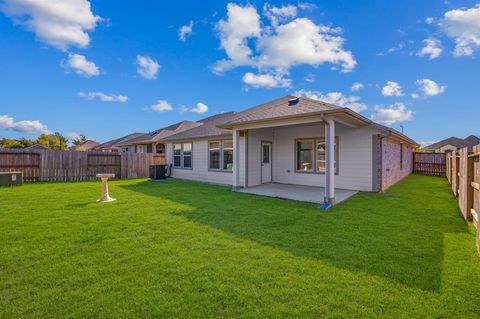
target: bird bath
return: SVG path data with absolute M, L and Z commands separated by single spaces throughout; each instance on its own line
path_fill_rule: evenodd
M 115 174 L 96 174 L 96 177 L 101 179 L 102 183 L 102 193 L 101 198 L 96 202 L 107 202 L 114 201 L 117 199 L 112 198 L 109 196 L 108 183 L 108 178 L 114 178 L 115 176 Z

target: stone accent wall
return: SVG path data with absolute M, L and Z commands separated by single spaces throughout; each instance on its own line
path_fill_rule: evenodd
M 411 145 L 403 144 L 390 138 L 382 138 L 382 192 L 394 184 L 412 173 L 413 169 L 413 149 Z M 400 150 L 403 146 L 403 165 L 400 165 Z

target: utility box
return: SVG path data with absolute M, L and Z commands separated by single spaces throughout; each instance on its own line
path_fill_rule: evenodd
M 150 165 L 149 177 L 153 180 L 164 179 L 167 177 L 166 170 L 166 165 L 160 165 L 156 164 L 154 165 Z
M 21 186 L 23 183 L 23 173 L 21 172 L 0 172 L 0 187 L 15 186 Z

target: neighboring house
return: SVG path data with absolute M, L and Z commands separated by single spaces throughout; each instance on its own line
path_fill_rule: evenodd
M 36 151 L 41 150 L 51 150 L 51 149 L 41 144 L 37 144 L 39 143 L 35 144 L 34 144 L 23 149 L 28 150 L 32 150 Z
M 184 121 L 162 128 L 156 130 L 149 133 L 143 134 L 127 140 L 116 144 L 125 151 L 135 152 L 140 153 L 150 153 L 165 154 L 165 145 L 162 140 L 167 137 L 190 129 L 200 125 L 199 123 L 190 121 Z
M 144 133 L 134 133 L 112 140 L 111 140 L 96 146 L 93 150 L 97 150 L 107 152 L 124 152 L 135 151 L 129 149 L 128 146 L 120 146 L 120 143 L 125 143 L 134 138 L 144 135 Z
M 458 150 L 467 146 L 469 151 L 473 151 L 473 146 L 480 144 L 480 138 L 474 135 L 471 135 L 463 139 L 455 137 L 451 137 L 427 146 L 422 149 L 423 151 L 439 153 L 444 153 Z
M 92 140 L 86 140 L 86 141 L 80 144 L 70 147 L 70 150 L 79 151 L 88 151 L 93 149 L 99 145 L 100 144 Z
M 234 190 L 244 187 L 251 187 L 267 183 L 277 183 L 326 187 L 326 202 L 335 203 L 335 188 L 360 191 L 383 191 L 412 172 L 413 150 L 419 146 L 416 142 L 395 130 L 376 123 L 349 109 L 310 99 L 287 96 L 237 113 L 232 112 L 216 115 L 197 122 L 198 126 L 163 139 L 166 144 L 167 163 L 172 163 L 172 177 L 216 183 L 232 185 Z

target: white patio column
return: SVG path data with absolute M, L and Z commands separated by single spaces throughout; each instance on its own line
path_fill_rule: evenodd
M 334 180 L 335 174 L 334 159 L 335 149 L 334 151 L 335 137 L 335 122 L 329 119 L 325 125 L 325 141 L 326 149 L 325 154 L 326 158 L 325 171 L 325 202 L 331 205 L 335 204 L 335 185 Z
M 234 129 L 233 132 L 233 163 L 232 190 L 235 191 L 239 189 L 239 171 L 240 166 L 239 161 L 240 142 L 239 130 Z

